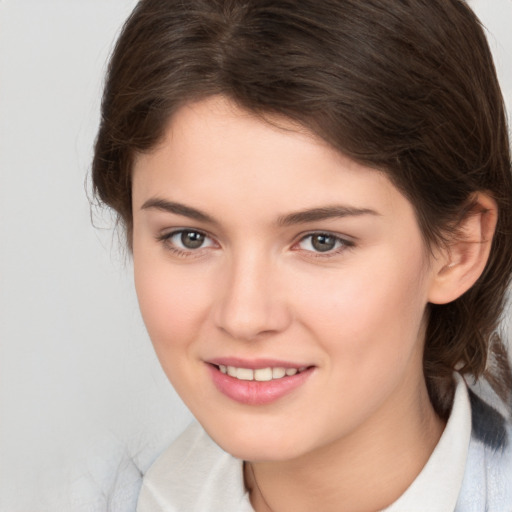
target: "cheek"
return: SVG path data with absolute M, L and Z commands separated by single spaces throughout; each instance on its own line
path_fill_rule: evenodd
M 140 309 L 149 335 L 163 366 L 167 365 L 167 354 L 176 355 L 196 339 L 204 318 L 207 314 L 208 287 L 207 282 L 197 271 L 193 272 L 185 266 L 171 265 L 161 257 L 152 257 L 150 251 L 143 251 L 137 252 L 134 246 L 134 271 L 135 283 Z
M 337 274 L 316 282 L 306 283 L 307 294 L 296 293 L 304 298 L 301 307 L 305 321 L 311 330 L 315 330 L 326 351 L 340 355 L 339 361 L 362 372 L 366 364 L 370 374 L 383 365 L 404 364 L 414 349 L 421 348 L 422 336 L 422 321 L 426 305 L 426 287 L 422 276 L 424 268 L 422 252 L 410 250 L 403 254 L 394 251 L 376 252 L 356 264 L 340 270 Z

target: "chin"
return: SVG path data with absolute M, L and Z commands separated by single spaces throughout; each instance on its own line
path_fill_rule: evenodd
M 202 424 L 208 434 L 222 449 L 236 458 L 243 460 L 255 461 L 282 461 L 294 459 L 303 455 L 308 444 L 305 440 L 300 440 L 298 436 L 290 435 L 290 427 L 279 428 L 268 425 L 263 425 L 254 425 L 250 428 L 245 428 L 241 425 L 223 426 Z

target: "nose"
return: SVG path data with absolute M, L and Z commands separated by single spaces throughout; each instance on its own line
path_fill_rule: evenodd
M 243 340 L 253 340 L 284 331 L 290 324 L 292 317 L 287 301 L 282 277 L 270 260 L 253 252 L 249 252 L 229 264 L 220 278 L 218 299 L 214 314 L 217 327 L 234 339 Z

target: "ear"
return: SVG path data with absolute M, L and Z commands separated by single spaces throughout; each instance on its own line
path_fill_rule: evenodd
M 428 297 L 429 302 L 437 304 L 446 304 L 458 298 L 473 286 L 483 272 L 489 256 L 493 237 L 496 227 L 498 211 L 496 202 L 488 195 L 484 193 L 478 193 L 471 199 L 471 208 L 460 222 L 453 240 L 444 247 L 439 248 L 433 262 L 433 276 Z

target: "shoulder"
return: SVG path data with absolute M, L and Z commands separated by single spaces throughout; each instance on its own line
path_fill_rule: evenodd
M 489 512 L 501 512 L 510 509 L 512 502 L 512 425 L 498 410 L 491 406 L 470 390 L 470 397 L 472 417 L 472 433 L 467 458 L 466 469 L 458 505 L 457 512 L 479 512 L 485 510 Z
M 243 480 L 242 461 L 233 458 L 212 441 L 199 424 L 193 422 L 155 462 L 144 476 L 142 487 L 139 497 L 137 512 L 174 512 L 187 510 L 187 512 L 217 512 L 240 512 L 249 511 Z

